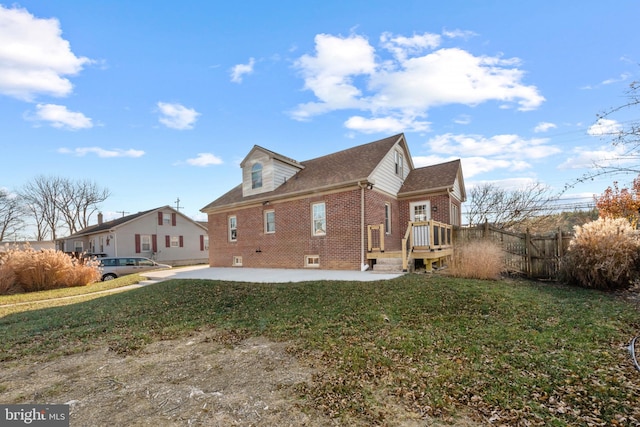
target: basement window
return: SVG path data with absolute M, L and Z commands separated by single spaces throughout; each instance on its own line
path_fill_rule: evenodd
M 243 265 L 242 256 L 235 256 L 233 257 L 232 266 L 241 266 Z
M 305 258 L 305 267 L 312 268 L 319 268 L 320 265 L 319 260 L 319 255 L 306 255 Z

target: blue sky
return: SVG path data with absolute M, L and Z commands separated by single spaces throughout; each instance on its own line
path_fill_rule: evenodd
M 639 2 L 622 0 L 605 4 L 600 1 L 335 1 L 257 1 L 235 2 L 201 1 L 26 1 L 0 2 L 0 187 L 13 191 L 40 175 L 92 180 L 111 191 L 111 197 L 101 205 L 106 219 L 174 203 L 179 197 L 183 213 L 197 219 L 205 219 L 199 210 L 241 181 L 239 163 L 255 144 L 301 161 L 404 132 L 416 167 L 461 158 L 467 189 L 486 181 L 513 188 L 539 181 L 557 191 L 616 154 L 608 139 L 598 135 L 637 117 L 637 111 L 624 111 L 610 121 L 596 124 L 596 114 L 624 103 L 624 92 L 638 76 L 640 38 L 636 31 Z M 602 193 L 613 177 L 578 185 L 567 192 L 570 203 L 590 203 L 592 194 Z

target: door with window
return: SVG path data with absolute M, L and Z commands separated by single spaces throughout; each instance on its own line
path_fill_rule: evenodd
M 413 246 L 429 246 L 429 228 L 428 224 L 420 224 L 431 219 L 430 214 L 430 201 L 422 201 L 410 203 L 410 220 L 414 222 L 413 231 Z

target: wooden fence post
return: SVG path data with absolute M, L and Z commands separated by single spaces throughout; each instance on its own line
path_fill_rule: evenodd
M 558 250 L 558 257 L 561 258 L 562 258 L 564 254 L 563 251 L 563 236 L 561 228 L 558 228 L 557 236 L 558 242 L 557 246 Z
M 526 272 L 528 277 L 532 277 L 533 270 L 531 252 L 531 237 L 529 228 L 526 229 L 525 238 L 525 243 L 526 265 Z

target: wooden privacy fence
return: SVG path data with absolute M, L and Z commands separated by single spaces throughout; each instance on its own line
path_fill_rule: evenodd
M 459 244 L 467 241 L 487 239 L 500 245 L 504 253 L 505 267 L 509 273 L 521 274 L 531 278 L 551 280 L 557 280 L 559 271 L 560 260 L 568 247 L 573 234 L 558 230 L 552 233 L 544 234 L 518 233 L 506 231 L 487 224 L 471 227 L 457 227 L 454 231 L 454 243 Z

